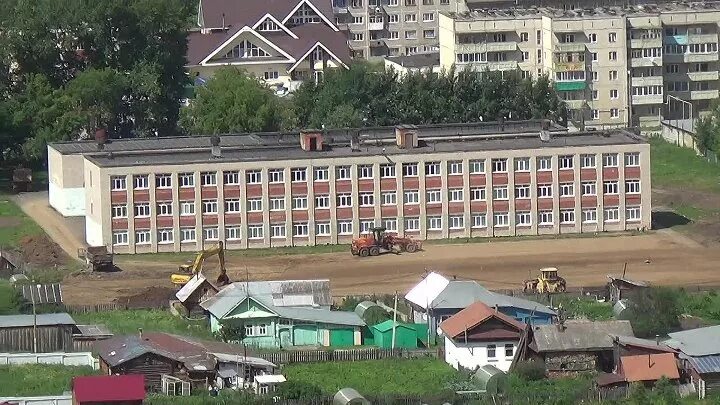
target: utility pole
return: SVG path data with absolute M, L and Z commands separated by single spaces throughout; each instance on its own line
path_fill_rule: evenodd
M 391 348 L 395 350 L 396 334 L 397 314 L 398 296 L 398 292 L 397 290 L 395 291 L 394 304 L 393 316 L 392 333 L 392 339 Z
M 33 314 L 33 352 L 36 353 L 38 352 L 37 341 L 37 318 L 35 298 L 34 289 L 31 288 L 30 291 L 31 299 Z

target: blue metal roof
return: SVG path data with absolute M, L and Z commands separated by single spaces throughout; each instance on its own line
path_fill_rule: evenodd
M 710 356 L 701 356 L 697 357 L 685 356 L 680 356 L 683 358 L 688 360 L 692 366 L 697 372 L 701 374 L 710 373 L 720 373 L 720 355 L 712 355 Z

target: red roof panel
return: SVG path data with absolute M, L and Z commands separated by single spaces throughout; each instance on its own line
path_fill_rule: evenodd
M 88 402 L 138 401 L 144 400 L 146 395 L 143 375 L 106 375 L 104 376 L 91 376 L 77 377 L 73 378 L 73 397 L 77 403 Z
M 679 374 L 678 369 L 674 354 L 670 353 L 657 354 L 626 356 L 621 357 L 621 369 L 628 382 L 653 381 L 660 379 L 664 376 L 670 379 L 679 379 Z

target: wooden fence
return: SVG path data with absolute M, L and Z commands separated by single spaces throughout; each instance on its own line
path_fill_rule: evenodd
M 391 358 L 409 359 L 414 358 L 432 357 L 437 358 L 441 357 L 440 353 L 438 349 L 399 349 L 364 348 L 360 349 L 308 350 L 273 352 L 259 352 L 257 356 L 276 364 L 308 363 L 334 361 L 352 361 L 377 360 Z

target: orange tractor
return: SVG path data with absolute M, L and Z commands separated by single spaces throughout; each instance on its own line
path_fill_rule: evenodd
M 400 237 L 395 234 L 390 234 L 386 233 L 386 229 L 382 227 L 371 228 L 371 234 L 353 240 L 351 246 L 351 253 L 361 257 L 376 256 L 382 253 L 393 252 L 403 252 L 414 253 L 422 248 L 421 242 L 413 239 Z

